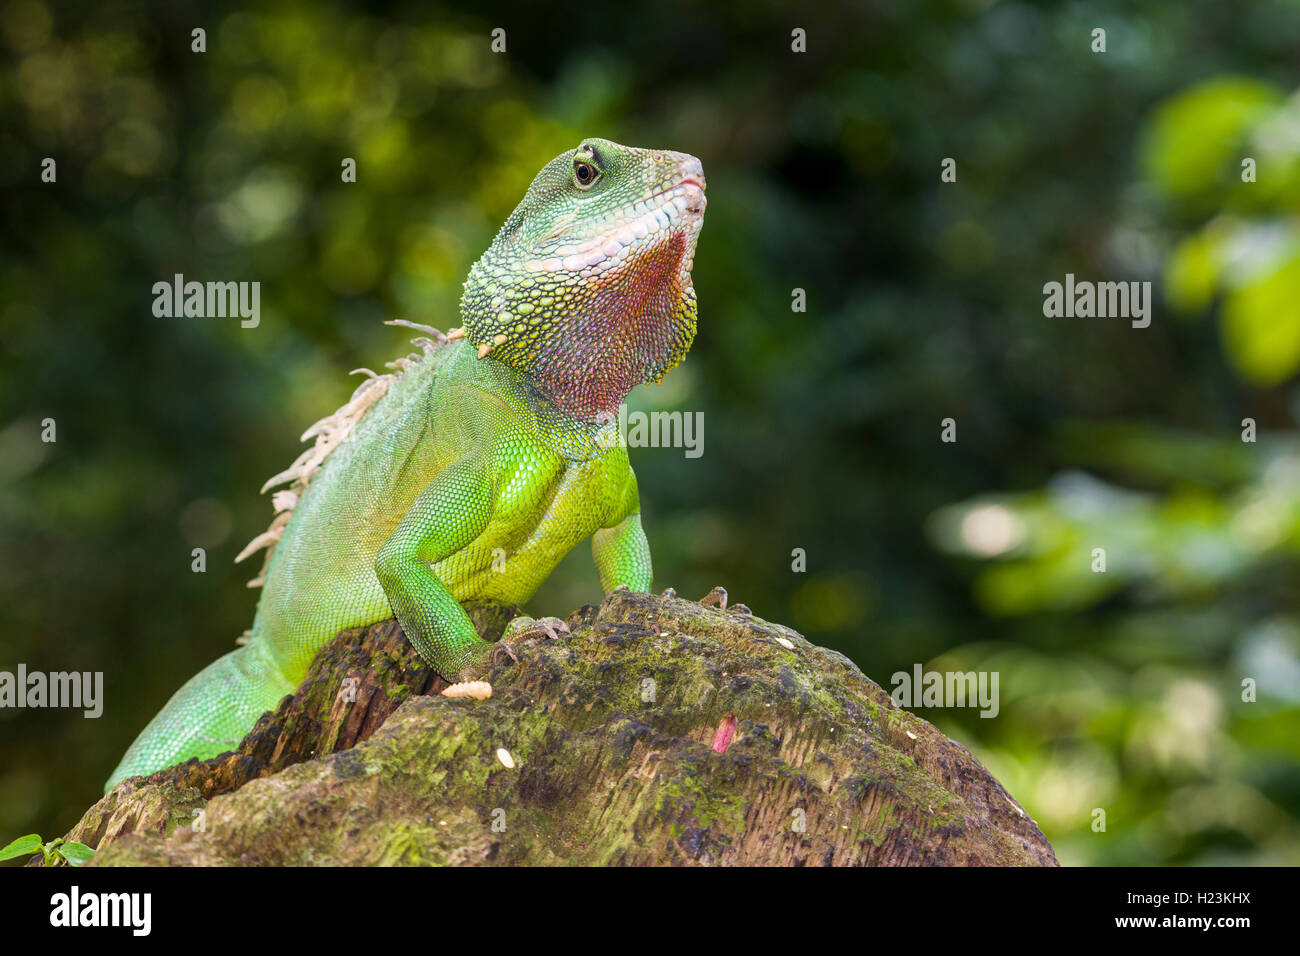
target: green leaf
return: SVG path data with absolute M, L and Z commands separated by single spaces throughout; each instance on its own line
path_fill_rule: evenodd
M 1163 103 L 1154 114 L 1142 147 L 1142 162 L 1147 176 L 1167 195 L 1178 197 L 1202 195 L 1239 181 L 1239 154 L 1247 131 L 1284 100 L 1283 94 L 1277 87 L 1254 79 L 1228 76 L 1207 81 Z
M 1228 353 L 1234 364 L 1248 382 L 1259 387 L 1271 387 L 1284 381 L 1300 369 L 1300 255 L 1291 261 L 1259 280 L 1235 290 L 1226 300 L 1222 316 L 1222 330 Z
M 40 852 L 42 848 L 42 841 L 40 835 L 32 833 L 16 839 L 0 850 L 0 861 L 7 860 Z
M 1205 309 L 1212 301 L 1218 279 L 1218 243 L 1203 231 L 1194 234 L 1178 244 L 1170 256 L 1165 268 L 1166 298 L 1175 308 L 1184 313 L 1196 312 Z
M 57 852 L 69 863 L 74 866 L 79 866 L 89 861 L 93 856 L 95 851 L 86 845 L 73 841 L 67 841 L 57 848 Z

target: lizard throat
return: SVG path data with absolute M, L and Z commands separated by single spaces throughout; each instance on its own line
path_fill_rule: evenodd
M 472 269 L 461 306 L 468 339 L 493 359 L 523 373 L 531 386 L 570 419 L 589 422 L 611 419 L 633 386 L 658 381 L 682 360 L 694 338 L 697 310 L 690 272 L 703 209 L 703 195 L 693 183 L 658 195 L 620 219 L 593 224 L 580 240 L 570 231 L 542 258 L 502 260 L 496 245 Z
M 633 266 L 608 271 L 585 286 L 581 306 L 558 316 L 550 333 L 540 343 L 523 370 L 532 384 L 561 410 L 575 419 L 589 420 L 616 415 L 618 406 L 635 385 L 657 381 L 681 360 L 691 344 L 695 329 L 694 291 L 684 264 L 688 241 L 678 233 L 642 252 Z

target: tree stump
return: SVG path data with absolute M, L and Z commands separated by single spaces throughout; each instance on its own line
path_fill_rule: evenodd
M 412 649 L 394 620 L 343 632 L 319 651 L 301 688 L 262 718 L 234 752 L 125 781 L 93 806 L 67 837 L 97 848 L 94 865 L 179 865 L 576 864 L 599 865 L 1057 865 L 1052 849 L 1030 817 L 968 751 L 893 701 L 843 655 L 813 645 L 788 627 L 679 599 L 618 590 L 569 617 L 572 634 L 520 651 L 519 661 L 493 668 L 490 700 L 438 697 L 445 684 Z M 470 611 L 481 633 L 494 640 L 516 609 L 481 608 Z

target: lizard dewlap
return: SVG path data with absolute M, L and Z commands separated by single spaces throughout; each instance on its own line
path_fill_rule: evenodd
M 194 757 L 207 758 L 235 747 L 259 716 L 296 688 L 317 650 L 340 631 L 395 616 L 418 652 L 448 679 L 473 679 L 494 649 L 509 651 L 515 637 L 555 629 L 547 622 L 518 619 L 497 646 L 480 639 L 461 604 L 520 604 L 529 599 L 568 551 L 588 538 L 602 589 L 649 590 L 652 560 L 641 524 L 637 483 L 624 448 L 598 438 L 633 385 L 660 380 L 688 352 L 698 311 L 690 274 L 705 207 L 705 181 L 700 161 L 686 154 L 586 139 L 545 166 L 466 280 L 461 309 L 462 332 L 450 337 L 422 325 L 417 352 L 396 361 L 390 374 L 369 373 L 348 403 L 303 434 L 313 445 L 262 490 L 275 489 L 273 523 L 239 557 L 267 548 L 263 570 L 252 583 L 263 589 L 247 643 L 209 665 L 180 689 L 133 743 L 105 786 Z

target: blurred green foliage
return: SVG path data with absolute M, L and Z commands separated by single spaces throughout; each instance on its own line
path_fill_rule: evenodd
M 702 318 L 692 356 L 660 386 L 634 392 L 632 406 L 705 412 L 704 457 L 669 449 L 633 449 L 659 583 L 693 595 L 720 583 L 758 612 L 846 652 L 880 683 L 910 667 L 999 670 L 1001 712 L 922 711 L 988 763 L 1071 863 L 1298 862 L 1300 468 L 1293 375 L 1300 360 L 1295 46 L 1300 10 L 1290 0 L 1258 0 L 1244 12 L 1210 0 L 1054 3 L 884 0 L 797 10 L 740 1 L 575 8 L 403 2 L 356 10 L 295 0 L 225 5 L 0 0 L 0 184 L 5 237 L 0 286 L 0 667 L 105 672 L 106 715 L 0 710 L 0 835 L 67 830 L 129 741 L 171 693 L 249 625 L 255 598 L 230 560 L 270 517 L 257 486 L 295 457 L 300 429 L 347 398 L 349 368 L 377 367 L 406 349 L 387 317 L 454 326 L 461 279 L 543 162 L 588 135 L 686 150 L 704 159 L 711 199 L 694 271 Z M 1041 287 L 1069 272 L 1096 280 L 1153 280 L 1162 295 L 1148 330 L 1111 320 L 1044 318 Z M 262 324 L 153 318 L 151 285 L 172 277 L 261 281 Z M 597 596 L 589 555 L 579 548 L 538 596 L 535 610 L 561 614 Z M 58 184 L 38 181 L 43 157 L 58 158 Z M 808 29 L 808 53 L 789 52 L 793 26 Z M 1259 680 L 1258 703 L 1240 702 L 1244 676 Z M 189 571 L 193 547 L 208 549 L 207 573 Z M 489 30 L 507 29 L 507 53 L 491 53 Z M 944 417 L 958 420 L 958 443 L 939 441 Z M 942 158 L 957 159 L 957 183 L 940 183 Z M 43 418 L 57 419 L 58 443 L 39 441 Z M 340 182 L 342 158 L 357 159 L 358 182 Z M 1090 52 L 1095 26 L 1108 29 L 1108 52 Z M 1258 421 L 1259 442 L 1241 442 L 1242 418 Z M 190 52 L 193 27 L 207 29 L 207 53 Z M 790 312 L 793 288 L 807 290 L 808 312 Z M 1257 182 L 1240 182 L 1245 156 L 1257 159 Z M 1095 547 L 1107 549 L 1107 573 L 1090 571 Z M 791 572 L 793 549 L 807 550 L 807 572 Z M 1107 832 L 1091 831 L 1095 807 L 1107 810 Z
M 1012 687 L 1033 688 L 1042 719 L 1058 727 L 1051 759 L 1025 758 L 1025 732 L 1012 721 L 985 739 L 988 760 L 1007 785 L 1056 794 L 1040 803 L 1065 822 L 1098 807 L 1136 821 L 1127 831 L 1160 860 L 1210 862 L 1247 860 L 1294 865 L 1300 858 L 1296 769 L 1300 762 L 1300 619 L 1294 584 L 1300 547 L 1300 444 L 1292 430 L 1261 433 L 1253 416 L 1213 432 L 1193 432 L 1157 423 L 1119 420 L 1065 423 L 1055 431 L 1057 447 L 1071 465 L 1036 491 L 979 497 L 938 510 L 929 523 L 932 539 L 949 552 L 983 562 L 974 579 L 974 597 L 990 616 L 1042 621 L 1046 615 L 1077 614 L 1096 622 L 1092 640 L 1072 642 L 1070 654 L 1050 660 L 1019 649 L 985 655 L 960 647 L 950 657 L 984 669 L 1000 669 Z M 1157 106 L 1144 130 L 1140 165 L 1160 221 L 1164 288 L 1172 316 L 1182 314 L 1206 328 L 1217 311 L 1226 357 L 1243 382 L 1262 389 L 1286 383 L 1300 367 L 1300 98 L 1261 81 L 1226 76 L 1201 83 Z M 1074 832 L 1057 841 L 1058 851 L 1083 855 L 1091 843 Z M 1102 861 L 1137 859 L 1133 847 L 1108 847 Z M 1033 668 L 1060 668 L 1065 677 L 1040 675 Z

